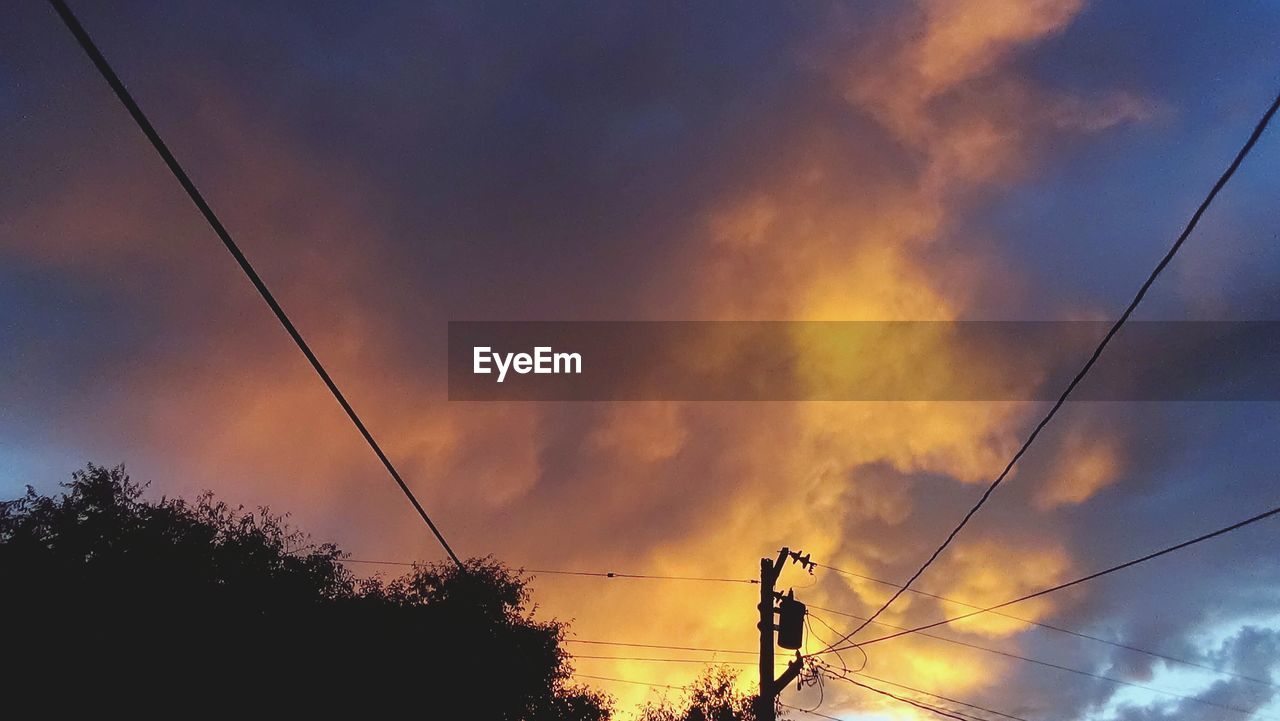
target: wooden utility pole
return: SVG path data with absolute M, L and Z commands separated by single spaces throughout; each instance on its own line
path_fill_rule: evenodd
M 760 638 L 759 657 L 759 691 L 756 714 L 757 721 L 776 721 L 775 698 L 787 685 L 799 675 L 803 664 L 799 658 L 791 662 L 781 676 L 775 680 L 773 676 L 774 666 L 775 625 L 774 621 L 776 592 L 775 585 L 790 552 L 785 546 L 779 553 L 776 561 L 768 558 L 761 558 L 759 621 Z

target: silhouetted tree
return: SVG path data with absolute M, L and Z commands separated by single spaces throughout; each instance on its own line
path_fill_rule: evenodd
M 266 508 L 250 513 L 204 494 L 194 502 L 164 498 L 151 502 L 122 469 L 91 465 L 75 474 L 59 498 L 42 496 L 29 489 L 23 498 L 0 504 L 0 567 L 6 655 L 20 667 L 5 675 L 6 686 L 38 700 L 81 698 L 99 710 L 136 710 L 160 693 L 185 703 L 184 713 L 203 706 L 247 701 L 286 704 L 296 711 L 374 706 L 392 702 L 428 718 L 598 721 L 610 717 L 608 698 L 570 682 L 569 656 L 562 648 L 564 624 L 534 619 L 526 579 L 491 558 L 468 560 L 465 574 L 452 565 L 423 565 L 390 582 L 357 578 L 341 564 L 342 552 L 333 544 L 314 545 Z
M 754 708 L 756 696 L 737 690 L 738 674 L 725 666 L 709 668 L 683 691 L 681 697 L 677 702 L 670 699 L 647 703 L 641 710 L 639 721 L 753 721 L 757 718 Z

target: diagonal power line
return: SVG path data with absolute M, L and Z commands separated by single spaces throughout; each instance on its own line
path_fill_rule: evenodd
M 848 677 L 837 674 L 829 670 L 832 678 L 845 681 L 853 685 L 911 706 L 928 711 L 934 714 L 959 721 L 969 721 L 978 717 L 961 715 L 953 710 L 949 710 L 905 697 L 858 681 Z
M 955 704 L 1016 721 L 1027 721 L 1027 719 L 953 698 L 874 676 L 863 672 L 857 672 L 849 671 L 846 675 L 856 675 L 873 681 L 905 690 L 914 693 L 925 695 L 943 701 Z M 824 664 L 823 665 L 834 671 L 834 667 Z
M 999 474 L 991 483 L 978 500 L 931 555 L 898 590 L 861 624 L 836 644 L 850 639 L 880 615 L 909 588 L 944 551 L 1001 484 L 1088 373 L 1098 361 L 1106 347 L 1142 301 L 1157 278 L 1169 264 L 1195 228 L 1206 211 L 1248 155 L 1266 128 L 1280 105 L 1280 94 L 1272 102 L 1254 128 L 1247 140 L 1197 208 L 1183 230 L 1140 288 L 1120 316 L 1107 332 L 1086 362 Z
M 54 9 L 162 159 L 298 347 L 372 450 L 455 564 L 465 571 L 465 567 L 428 514 L 285 312 L 158 133 L 82 25 L 63 0 L 48 0 Z
M 866 679 L 945 702 L 954 704 L 1015 721 L 1028 721 L 1027 719 L 939 694 L 880 678 L 861 672 L 845 672 L 824 663 L 819 662 L 818 668 L 827 673 L 830 678 L 845 681 L 867 688 L 872 688 L 856 682 L 849 676 L 856 675 Z M 950 709 L 954 712 L 972 718 L 979 718 L 968 712 Z
M 1200 669 L 1268 686 L 1277 687 L 1272 682 L 1193 661 L 1126 644 L 1059 626 L 1014 615 L 996 610 L 986 612 L 1004 618 L 1126 650 L 1146 655 L 1166 661 Z M 973 609 L 982 609 L 980 605 L 947 597 L 918 589 L 913 588 L 908 591 L 914 594 Z M 895 587 L 900 587 L 891 582 L 824 564 L 814 564 L 837 573 L 883 585 Z M 824 609 L 810 604 L 810 608 L 845 616 L 861 621 L 864 617 L 832 609 Z M 875 624 L 901 630 L 905 629 L 887 623 L 876 621 Z M 954 641 L 940 636 L 941 640 Z
M 910 589 L 913 593 L 968 607 L 980 613 L 989 613 L 1178 663 L 1260 684 L 1275 687 L 1273 683 L 1262 679 L 1151 651 L 1028 619 L 917 589 Z M 873 621 L 876 625 L 1017 660 L 1119 685 L 1129 686 L 1160 694 L 1188 698 L 1162 689 L 1135 683 L 966 641 L 930 633 L 921 629 L 911 629 L 881 621 Z M 621 573 L 605 571 L 578 571 L 535 569 L 522 569 L 532 573 L 580 576 L 602 579 L 621 578 L 652 580 L 675 580 L 732 583 L 750 583 L 754 580 L 696 576 L 672 576 Z M 733 655 L 755 655 L 758 651 L 748 650 L 570 638 L 567 643 L 597 646 L 702 652 Z M 818 564 L 829 570 L 885 585 L 894 585 L 889 582 L 824 564 Z M 862 621 L 865 617 L 838 610 L 809 604 L 810 611 L 823 611 Z M 342 559 L 348 562 L 403 566 L 413 566 L 410 562 L 357 559 Z M 866 645 L 858 644 L 833 650 L 829 644 L 815 655 Z M 664 661 L 665 659 L 622 657 L 610 657 L 616 660 Z M 1230 530 L 1269 516 L 1263 515 L 1234 526 Z M 901 684 L 868 676 L 872 680 L 893 685 Z M 905 690 L 927 694 L 931 693 L 903 686 Z M 696 659 L 679 659 L 683 663 L 697 663 Z M 965 704 L 957 700 L 938 697 L 942 700 Z M 580 658 L 603 659 L 597 656 L 581 656 Z M 1187 543 L 1206 540 L 1214 534 Z M 1224 707 L 1234 712 L 1242 709 Z M 842 633 L 833 628 L 837 636 Z
M 1230 525 L 1145 555 L 1075 579 L 1047 588 L 1024 595 L 1014 599 L 935 622 L 907 629 L 863 642 L 844 645 L 833 644 L 825 650 L 808 655 L 812 656 L 865 646 L 920 632 L 993 611 L 1055 592 L 1105 576 L 1226 534 L 1280 514 L 1280 505 L 1271 509 Z
M 922 631 L 915 631 L 916 635 L 921 635 L 927 638 L 953 644 L 1003 657 L 1073 674 L 1108 683 L 1162 695 L 1180 700 L 1224 709 L 1238 713 L 1252 713 L 1247 709 L 1211 701 L 1144 684 L 1140 684 L 1082 669 L 1063 665 L 989 647 Z M 694 647 L 687 645 L 672 645 L 648 643 L 616 642 L 605 640 L 564 639 L 564 643 L 586 644 L 601 647 L 611 647 L 657 649 L 661 651 L 677 651 L 722 654 L 737 654 L 737 656 L 755 656 L 756 651 L 739 651 L 739 649 Z M 873 676 L 859 670 L 845 670 L 846 675 L 862 676 L 873 681 L 898 687 L 910 692 L 926 694 L 951 703 L 956 703 L 1017 721 L 1025 721 L 1024 719 L 1004 713 L 945 696 Z M 677 663 L 695 663 L 702 662 L 712 666 L 722 662 L 728 665 L 751 665 L 744 661 L 716 661 L 711 658 L 680 660 L 673 658 L 645 658 L 629 657 L 574 656 L 577 658 L 590 658 L 590 660 L 602 660 L 606 658 L 621 661 L 644 661 Z M 823 611 L 860 620 L 860 617 L 847 613 L 809 604 L 809 613 L 816 619 L 831 628 L 820 616 L 814 615 L 813 611 Z M 886 626 L 891 629 L 908 630 L 882 621 L 876 621 L 876 625 Z M 824 666 L 835 668 L 824 662 Z
M 854 670 L 843 670 L 843 675 L 856 675 L 878 683 L 896 687 L 906 691 L 931 697 L 949 703 L 956 704 L 1016 721 L 1027 721 L 1026 719 L 960 700 Z M 678 646 L 654 644 L 566 639 L 566 643 L 572 643 L 668 650 L 697 651 L 729 654 L 756 655 L 757 651 Z M 697 663 L 697 659 L 644 658 L 645 661 L 668 663 Z M 640 660 L 633 657 L 610 657 L 588 656 L 583 658 L 598 660 L 606 659 L 629 661 Z M 707 665 L 725 664 L 750 665 L 745 662 L 716 661 L 712 659 L 700 660 Z M 644 685 L 650 685 L 643 682 L 581 675 L 585 678 L 592 678 Z M 842 671 L 819 661 L 820 666 L 833 672 Z M 811 710 L 789 707 L 807 713 L 815 713 Z
M 1027 721 L 1020 717 L 1014 716 L 900 684 L 860 674 L 871 680 L 900 688 L 915 693 L 979 710 L 1016 721 Z M 940 713 L 946 717 L 968 721 L 977 717 L 967 715 L 962 716 L 948 713 L 943 709 L 904 698 L 858 682 L 843 676 L 833 675 L 833 677 L 876 692 L 894 699 L 934 713 Z M 670 690 L 688 690 L 690 686 L 665 684 L 581 673 L 575 671 L 571 675 L 576 678 L 630 684 Z M 796 711 L 816 717 L 840 721 L 837 717 L 783 703 L 782 707 L 792 711 Z
M 1235 706 L 1163 689 L 1065 665 L 1014 653 L 995 648 L 916 630 L 915 635 L 960 646 L 1027 663 L 1117 685 L 1141 690 L 1202 705 L 1215 707 L 1247 715 L 1254 713 L 1250 710 Z M 855 618 L 860 618 L 844 613 L 811 605 L 810 608 Z M 876 620 L 875 624 L 904 631 L 908 629 Z

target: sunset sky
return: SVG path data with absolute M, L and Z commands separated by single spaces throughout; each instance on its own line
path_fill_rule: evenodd
M 448 402 L 444 369 L 448 320 L 1111 320 L 1123 309 L 1280 89 L 1280 3 L 935 0 L 837 3 L 201 3 L 77 1 L 71 5 L 459 553 L 531 568 L 748 578 L 783 544 L 853 573 L 903 582 L 943 539 L 1047 409 L 1039 402 L 489 402 Z M 157 496 L 199 494 L 290 513 L 294 524 L 364 560 L 442 560 L 442 551 L 46 3 L 16 0 L 0 11 L 0 498 L 54 489 L 85 463 L 123 464 Z M 1112 576 L 1008 609 L 1018 615 L 1237 674 L 1215 673 L 988 614 L 936 634 L 1134 684 L 1126 686 L 920 636 L 870 646 L 865 673 L 1032 720 L 1280 719 L 1280 689 L 1239 676 L 1280 680 L 1280 521 L 1270 521 Z M 989 503 L 917 585 L 930 593 L 987 605 L 1071 579 L 1250 516 L 1280 503 L 1280 405 L 1265 402 L 1069 403 Z M 1263 138 L 1134 317 L 1167 320 L 1280 320 L 1280 130 Z M 539 575 L 532 582 L 540 616 L 569 620 L 576 639 L 753 650 L 756 586 Z M 781 581 L 809 604 L 865 616 L 893 589 L 854 577 L 788 568 Z M 846 720 L 925 719 L 926 713 L 830 680 L 819 711 Z M 676 686 L 692 680 L 699 663 L 577 659 L 580 673 Z M 898 626 L 923 624 L 959 610 L 930 597 L 906 594 L 879 619 Z M 1012 361 L 941 346 L 921 348 L 945 368 L 997 373 Z M 576 644 L 575 654 L 712 660 L 710 654 Z M 658 692 L 641 685 L 589 681 L 614 695 L 623 715 Z M 812 709 L 820 693 L 790 688 L 782 702 Z M 733 365 L 708 346 L 697 350 L 709 368 Z M 845 632 L 855 621 L 815 612 Z

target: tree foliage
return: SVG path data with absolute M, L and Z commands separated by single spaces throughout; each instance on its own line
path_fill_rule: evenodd
M 726 667 L 722 666 L 708 669 L 691 684 L 685 688 L 679 700 L 664 699 L 646 704 L 641 711 L 638 721 L 754 721 L 757 717 L 755 710 L 756 696 L 739 691 L 737 687 L 738 674 Z
M 280 515 L 232 507 L 207 493 L 192 502 L 176 499 L 149 500 L 123 469 L 91 465 L 75 473 L 59 497 L 42 496 L 29 489 L 23 498 L 0 504 L 0 563 L 5 643 L 24 663 L 5 681 L 32 696 L 74 686 L 99 709 L 132 708 L 148 695 L 169 691 L 184 699 L 269 701 L 302 710 L 392 704 L 435 710 L 427 717 L 543 721 L 598 721 L 609 717 L 609 699 L 570 681 L 570 658 L 563 649 L 564 623 L 534 618 L 527 579 L 491 558 L 468 560 L 465 574 L 453 565 L 421 565 L 396 580 L 359 579 L 341 564 L 342 552 L 333 544 L 312 545 Z

